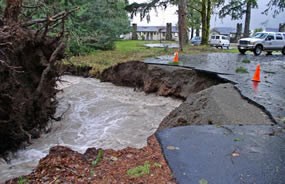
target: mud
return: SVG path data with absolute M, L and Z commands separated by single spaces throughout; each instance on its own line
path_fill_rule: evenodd
M 137 61 L 131 61 L 133 62 L 122 63 L 105 70 L 101 73 L 100 80 L 103 82 L 111 82 L 116 85 L 133 87 L 137 90 L 142 90 L 147 93 L 156 93 L 157 95 L 169 97 L 168 96 L 185 99 L 191 94 L 193 94 L 223 82 L 223 80 L 219 79 L 217 76 L 209 74 L 205 74 L 191 70 L 165 66 L 156 66 L 145 64 L 141 62 Z
M 59 70 L 61 74 L 68 75 L 78 76 L 87 77 L 91 77 L 90 72 L 92 68 L 93 67 L 87 66 L 78 66 L 71 64 L 63 64 L 59 66 Z

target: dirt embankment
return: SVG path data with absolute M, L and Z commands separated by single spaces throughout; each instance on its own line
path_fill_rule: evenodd
M 56 92 L 55 88 L 58 75 L 56 68 L 55 60 L 59 59 L 63 57 L 63 46 L 58 39 L 47 38 L 43 39 L 36 36 L 35 32 L 23 28 L 17 25 L 0 27 L 0 38 L 1 42 L 0 49 L 0 132 L 0 156 L 5 154 L 7 150 L 16 150 L 25 141 L 29 142 L 31 138 L 35 138 L 39 136 L 42 129 L 44 129 L 48 121 L 55 111 L 57 102 L 55 98 Z M 56 47 L 58 49 L 55 53 Z
M 161 96 L 168 96 L 180 98 L 185 99 L 190 95 L 188 94 L 193 94 L 217 84 L 221 83 L 223 81 L 213 75 L 200 73 L 193 70 L 181 69 L 176 67 L 158 66 L 154 66 L 148 65 L 142 62 L 136 61 L 119 64 L 103 71 L 99 79 L 103 82 L 111 82 L 116 85 L 133 87 L 137 90 L 142 90 L 147 93 L 155 93 Z
M 89 66 L 76 66 L 72 64 L 61 64 L 59 68 L 59 71 L 60 69 L 61 73 L 63 73 L 67 75 L 79 76 L 86 77 L 91 77 L 89 72 L 93 68 Z

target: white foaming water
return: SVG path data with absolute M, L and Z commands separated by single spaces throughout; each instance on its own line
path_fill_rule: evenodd
M 117 150 L 129 147 L 141 148 L 147 145 L 147 138 L 155 132 L 163 118 L 169 114 L 174 109 L 181 104 L 181 100 L 175 100 L 170 98 L 160 97 L 152 94 L 148 95 L 142 92 L 134 92 L 133 88 L 118 87 L 108 83 L 101 83 L 95 79 L 68 76 L 64 76 L 62 84 L 59 84 L 59 88 L 65 92 L 58 94 L 59 104 L 57 111 L 58 116 L 67 110 L 63 118 L 60 122 L 54 122 L 50 133 L 42 135 L 39 139 L 33 140 L 33 144 L 23 150 L 18 151 L 15 157 L 10 164 L 0 163 L 0 183 L 8 179 L 22 175 L 29 174 L 36 166 L 39 160 L 48 154 L 49 149 L 56 145 L 64 145 L 82 153 L 88 148 L 92 147 Z

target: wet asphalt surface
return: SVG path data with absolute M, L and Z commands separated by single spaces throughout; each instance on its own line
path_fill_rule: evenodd
M 285 56 L 279 54 L 270 56 L 263 55 L 259 56 L 255 56 L 251 54 L 246 55 L 217 53 L 210 53 L 212 54 L 195 55 L 191 56 L 187 55 L 181 55 L 179 58 L 179 62 L 178 66 L 185 67 L 205 72 L 217 74 L 220 77 L 230 82 L 234 83 L 237 89 L 243 97 L 250 99 L 254 103 L 264 109 L 272 118 L 275 122 L 284 127 L 285 109 Z M 172 62 L 173 56 L 163 56 L 145 60 L 146 63 L 168 65 Z M 251 80 L 256 69 L 257 64 L 260 64 L 261 68 L 260 79 L 261 77 L 261 82 L 257 83 Z M 247 73 L 237 73 L 236 69 L 241 67 L 245 69 Z M 250 63 L 246 63 L 246 59 L 250 61 Z
M 162 130 L 156 134 L 162 148 L 163 152 L 176 179 L 178 184 L 196 184 L 208 182 L 210 184 L 284 184 L 285 180 L 285 136 L 281 129 L 267 125 L 255 126 L 225 126 L 219 127 L 211 125 L 212 126 L 196 126 L 180 127 Z
M 200 183 L 223 184 L 285 184 L 285 131 L 284 127 L 285 123 L 285 56 L 281 55 L 274 55 L 270 56 L 262 55 L 257 57 L 250 54 L 246 55 L 234 54 L 213 53 L 211 54 L 195 55 L 193 56 L 183 55 L 179 57 L 179 63 L 174 65 L 194 69 L 198 71 L 216 74 L 227 81 L 233 83 L 242 96 L 263 109 L 277 124 L 273 126 L 268 125 L 224 126 L 217 126 L 213 125 L 205 126 L 194 126 L 180 127 L 165 129 L 156 133 L 166 159 L 173 172 L 174 176 L 179 184 L 192 184 Z M 163 56 L 155 58 L 148 59 L 144 62 L 152 64 L 171 65 L 174 56 Z M 253 82 L 252 78 L 255 72 L 257 64 L 260 64 L 261 68 L 260 78 L 261 82 Z M 236 68 L 243 68 L 246 73 L 240 73 L 236 72 Z

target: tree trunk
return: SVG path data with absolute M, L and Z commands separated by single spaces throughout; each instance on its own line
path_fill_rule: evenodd
M 208 42 L 206 33 L 207 31 L 206 32 L 207 26 L 207 7 L 206 9 L 207 5 L 206 6 L 207 1 L 206 0 L 202 0 L 202 8 L 201 12 L 202 28 L 202 39 L 201 43 L 202 45 L 206 45 L 207 43 Z
M 206 30 L 205 37 L 206 43 L 203 44 L 208 44 L 209 37 L 210 33 L 210 22 L 212 10 L 212 5 L 211 0 L 206 0 L 208 1 L 207 4 L 207 11 L 206 24 L 206 28 L 205 32 Z
M 186 18 L 186 0 L 179 0 L 178 9 L 178 21 L 179 37 L 179 43 L 180 51 L 184 51 L 183 50 L 184 45 L 187 43 L 187 35 Z
M 191 27 L 191 40 L 194 36 L 194 27 Z
M 250 35 L 250 28 L 251 12 L 251 1 L 249 1 L 251 0 L 247 1 L 246 14 L 245 21 L 244 36 L 245 37 L 249 37 Z
M 6 7 L 4 13 L 4 22 L 7 24 L 18 22 L 18 18 L 21 12 L 22 2 L 22 0 L 6 0 Z

